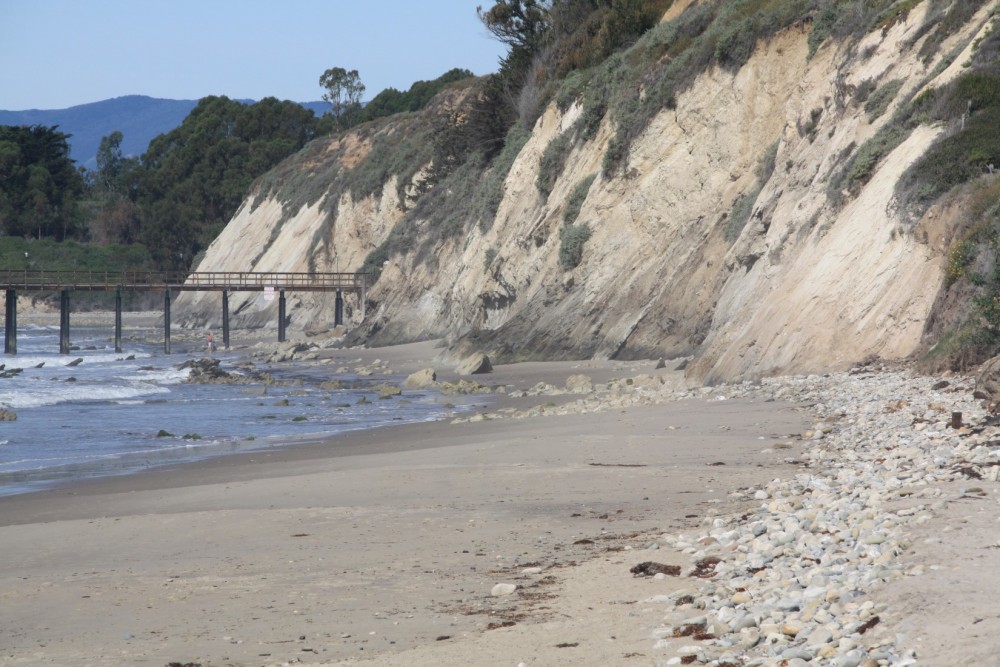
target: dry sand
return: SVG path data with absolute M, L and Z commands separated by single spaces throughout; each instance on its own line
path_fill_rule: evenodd
M 793 406 L 773 402 L 692 400 L 592 414 L 459 424 L 435 423 L 395 427 L 118 478 L 84 482 L 59 490 L 0 499 L 0 665 L 165 665 L 171 662 L 211 665 L 275 665 L 298 661 L 336 664 L 358 660 L 387 665 L 579 665 L 650 664 L 650 628 L 661 621 L 662 609 L 640 601 L 681 587 L 684 581 L 633 578 L 628 569 L 643 560 L 682 563 L 680 554 L 644 549 L 645 536 L 694 528 L 711 511 L 734 511 L 729 491 L 795 472 L 784 460 L 795 452 L 763 450 L 774 440 L 802 430 L 806 417 Z M 571 373 L 587 373 L 597 381 L 652 371 L 652 362 L 564 362 L 499 366 L 487 381 L 526 388 L 543 379 L 559 385 Z M 386 349 L 336 351 L 345 358 L 380 359 L 399 373 L 435 364 L 436 348 L 423 344 Z M 504 581 L 522 586 L 513 595 L 492 598 L 490 589 Z M 542 567 L 538 574 L 521 574 L 526 567 Z

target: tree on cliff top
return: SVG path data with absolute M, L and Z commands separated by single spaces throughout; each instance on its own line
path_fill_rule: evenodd
M 347 120 L 361 108 L 360 99 L 367 87 L 362 83 L 357 69 L 348 71 L 340 67 L 334 67 L 326 70 L 319 79 L 319 83 L 327 92 L 323 95 L 323 99 L 331 104 L 331 114 L 335 117 L 342 128 L 347 126 Z
M 314 136 L 317 120 L 312 112 L 293 102 L 267 98 L 249 106 L 225 97 L 203 98 L 179 127 L 154 139 L 143 156 L 137 199 L 143 211 L 142 238 L 158 266 L 165 269 L 187 269 L 196 255 L 214 239 L 242 203 L 253 180 L 299 149 Z
M 549 20 L 552 4 L 551 0 L 497 0 L 494 6 L 484 11 L 482 6 L 477 7 L 477 14 L 485 26 L 497 39 L 515 49 L 523 49 L 531 52 L 537 48 L 549 27 Z

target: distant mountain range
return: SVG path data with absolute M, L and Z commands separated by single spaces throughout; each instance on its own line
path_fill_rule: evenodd
M 199 100 L 180 100 L 162 99 L 139 95 L 131 95 L 55 110 L 30 110 L 16 111 L 0 110 L 0 125 L 29 125 L 58 126 L 61 131 L 70 135 L 71 156 L 78 164 L 91 169 L 96 169 L 96 155 L 101 138 L 116 130 L 123 132 L 122 150 L 125 155 L 138 156 L 145 152 L 152 139 L 177 127 L 197 104 Z M 331 107 L 326 101 L 300 103 L 320 116 Z M 255 100 L 237 100 L 250 104 Z

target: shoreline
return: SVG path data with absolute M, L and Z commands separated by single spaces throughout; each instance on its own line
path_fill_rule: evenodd
M 581 361 L 501 365 L 483 380 L 505 388 L 473 417 L 352 432 L 314 443 L 235 455 L 0 500 L 0 576 L 2 665 L 48 663 L 255 665 L 303 664 L 429 665 L 777 664 L 896 665 L 985 664 L 991 651 L 987 638 L 1000 629 L 988 584 L 1000 562 L 1000 527 L 992 518 L 997 427 L 985 425 L 968 378 L 949 376 L 946 387 L 905 370 L 861 367 L 850 374 L 766 379 L 762 382 L 688 390 L 675 370 L 652 370 L 653 362 Z M 317 363 L 359 363 L 404 373 L 442 364 L 432 342 L 394 348 L 324 351 Z M 679 567 L 682 576 L 637 577 L 629 570 L 646 561 Z M 579 373 L 593 376 L 593 389 L 574 394 L 557 389 Z M 720 560 L 706 579 L 691 575 L 691 568 L 709 556 Z M 967 427 L 948 431 L 950 412 L 964 410 Z M 512 593 L 493 595 L 497 584 L 511 584 Z M 698 638 L 683 635 L 686 627 L 699 627 Z
M 802 425 L 793 408 L 736 401 L 711 405 L 693 398 L 670 406 L 641 405 L 585 414 L 420 423 L 343 434 L 322 442 L 235 455 L 0 499 L 0 549 L 5 561 L 0 591 L 14 617 L 0 613 L 9 655 L 0 664 L 73 661 L 95 664 L 198 662 L 205 664 L 273 664 L 313 656 L 328 661 L 394 654 L 451 641 L 460 646 L 496 622 L 532 626 L 531 616 L 547 617 L 546 604 L 490 597 L 491 587 L 538 561 L 558 573 L 668 525 L 691 526 L 690 518 L 726 501 L 725 487 L 760 479 L 785 465 L 781 453 L 760 456 L 760 437 L 782 437 Z M 487 381 L 529 390 L 545 377 L 559 383 L 582 370 L 603 378 L 638 375 L 656 362 L 564 362 L 497 368 Z M 437 350 L 429 343 L 382 350 L 332 350 L 329 354 L 372 362 L 377 358 L 400 372 L 424 367 Z M 561 410 L 584 395 L 511 396 L 509 391 L 485 411 Z M 80 601 L 110 596 L 119 599 L 97 615 L 105 631 L 93 626 Z M 299 614 L 275 616 L 275 603 L 291 590 L 300 591 Z M 333 595 L 322 601 L 304 592 L 314 586 Z M 703 424 L 704 410 L 718 411 L 720 423 Z M 642 632 L 625 643 L 637 650 L 647 643 Z M 669 523 L 657 515 L 659 506 L 671 507 Z M 235 596 L 242 600 L 237 609 L 219 605 Z M 340 630 L 317 636 L 313 624 Z M 710 467 L 708 457 L 729 461 L 726 467 Z M 194 597 L 209 616 L 183 602 Z M 25 619 L 44 618 L 47 631 Z M 199 623 L 226 630 L 198 631 Z M 748 411 L 762 416 L 745 425 Z M 607 659 L 624 654 L 615 646 Z M 41 581 L 61 581 L 54 590 Z

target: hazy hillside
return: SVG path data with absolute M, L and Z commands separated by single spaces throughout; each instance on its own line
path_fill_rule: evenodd
M 96 168 L 96 154 L 101 138 L 116 130 L 122 131 L 124 137 L 121 148 L 124 154 L 138 156 L 145 152 L 152 138 L 176 128 L 197 104 L 198 100 L 170 100 L 138 95 L 131 95 L 57 110 L 30 110 L 16 111 L 0 110 L 0 125 L 58 125 L 61 131 L 70 134 L 71 157 L 81 165 L 91 169 Z M 329 109 L 329 103 L 319 101 L 301 104 L 318 115 Z M 240 100 L 249 103 L 253 100 Z
M 314 141 L 263 178 L 205 256 L 199 270 L 371 270 L 377 281 L 367 294 L 366 318 L 351 300 L 353 341 L 385 344 L 441 337 L 453 348 L 480 347 L 497 359 L 688 357 L 691 377 L 706 382 L 847 367 L 872 356 L 898 360 L 934 348 L 952 361 L 1000 342 L 1000 279 L 996 255 L 1000 242 L 1000 138 L 1000 36 L 993 30 L 997 1 L 881 0 L 866 3 L 701 1 L 675 0 L 660 22 L 623 51 L 581 46 L 581 33 L 535 54 L 531 79 L 515 100 L 516 119 L 495 151 L 477 139 L 498 120 L 483 111 L 490 87 L 451 89 L 425 110 L 361 126 L 341 135 Z M 322 295 L 294 294 L 290 300 L 290 327 L 315 330 L 332 319 L 332 304 Z M 218 304 L 208 296 L 186 292 L 176 303 L 188 326 L 218 326 Z M 274 326 L 276 305 L 249 295 L 234 307 L 243 325 Z M 586 35 L 614 34 L 606 15 L 595 15 Z M 561 78 L 542 89 L 545 64 Z

